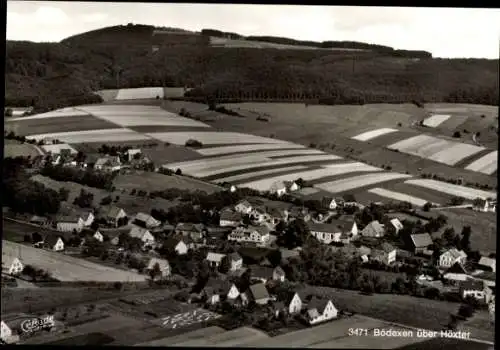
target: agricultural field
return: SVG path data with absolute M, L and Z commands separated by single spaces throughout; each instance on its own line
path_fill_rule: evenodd
M 21 256 L 21 260 L 26 264 L 29 264 L 47 271 L 55 278 L 60 281 L 95 281 L 112 282 L 116 281 L 125 282 L 141 282 L 146 280 L 146 276 L 123 270 L 115 269 L 68 256 L 61 253 L 44 250 L 4 240 L 2 242 L 2 256 L 17 257 Z
M 145 135 L 163 142 L 167 142 L 178 145 L 184 145 L 188 140 L 193 139 L 198 141 L 205 145 L 218 145 L 260 143 L 275 143 L 280 144 L 286 142 L 281 140 L 270 138 L 256 136 L 248 134 L 225 132 L 208 131 L 206 132 L 176 132 L 150 133 Z
M 411 177 L 410 175 L 395 173 L 380 173 L 378 174 L 373 174 L 359 175 L 354 177 L 338 180 L 315 184 L 315 187 L 319 188 L 326 191 L 334 193 L 344 192 L 358 189 L 362 187 L 365 187 L 389 181 L 403 179 Z
M 451 115 L 441 114 L 435 114 L 423 120 L 423 124 L 424 126 L 433 128 L 437 127 L 444 122 L 451 118 Z
M 483 173 L 489 175 L 491 175 L 497 171 L 498 161 L 498 151 L 493 151 L 478 159 L 466 166 L 466 169 Z
M 44 145 L 40 147 L 45 151 L 45 152 L 55 154 L 60 154 L 62 150 L 69 150 L 71 154 L 77 154 L 78 152 L 71 146 L 67 144 L 54 144 L 50 145 Z
M 231 154 L 236 153 L 245 153 L 261 151 L 269 150 L 288 149 L 286 150 L 295 149 L 299 150 L 304 148 L 305 146 L 301 145 L 291 144 L 250 144 L 248 145 L 227 146 L 221 147 L 213 147 L 201 149 L 197 150 L 197 152 L 204 156 L 215 156 Z
M 382 129 L 377 129 L 368 131 L 353 137 L 352 138 L 359 141 L 368 141 L 377 137 L 398 131 L 397 129 L 387 128 L 380 128 Z
M 134 344 L 137 346 L 170 346 L 190 340 L 204 339 L 211 336 L 227 332 L 224 329 L 216 326 L 212 326 L 204 328 L 181 334 L 176 336 L 168 337 L 164 337 L 160 339 L 155 340 L 146 342 L 139 344 Z
M 25 157 L 31 157 L 33 158 L 45 154 L 42 149 L 38 146 L 26 143 L 21 144 L 11 143 L 5 143 L 4 146 L 4 155 L 3 153 L 4 158 L 11 157 L 18 157 L 20 156 Z
M 384 197 L 388 198 L 388 200 L 392 200 L 402 202 L 408 202 L 415 206 L 424 206 L 427 201 L 421 198 L 416 197 L 412 196 L 406 194 L 385 189 L 381 188 L 373 188 L 368 190 L 368 192 Z M 433 203 L 436 205 L 441 205 L 438 203 Z
M 42 120 L 46 118 L 67 117 L 85 117 L 90 114 L 73 107 L 69 107 L 67 108 L 59 109 L 52 111 L 29 116 L 14 118 L 9 118 L 6 122 L 26 121 L 33 120 Z
M 133 174 L 119 174 L 114 180 L 113 185 L 119 190 L 124 190 L 128 193 L 133 189 L 149 191 L 154 190 L 160 190 L 170 188 L 177 188 L 183 190 L 199 190 L 211 193 L 222 190 L 221 188 L 215 185 L 191 178 L 174 175 L 169 176 L 161 174 L 149 172 L 138 173 L 138 172 Z
M 96 93 L 101 96 L 105 102 L 117 100 L 121 102 L 128 100 L 154 99 L 155 101 L 157 96 L 161 99 L 164 97 L 170 98 L 175 97 L 180 97 L 184 96 L 185 90 L 183 87 L 176 88 L 170 87 L 148 87 L 144 88 L 115 89 L 100 90 Z
M 449 194 L 453 196 L 458 196 L 462 197 L 466 199 L 473 200 L 478 197 L 483 198 L 496 198 L 496 192 L 485 191 L 471 188 L 463 186 L 451 184 L 429 179 L 414 179 L 405 181 L 405 185 L 406 184 L 417 186 Z
M 79 143 L 90 143 L 97 142 L 111 144 L 116 141 L 120 142 L 125 141 L 151 140 L 151 138 L 127 128 L 112 128 L 108 129 L 98 129 L 82 131 L 61 132 L 27 135 L 28 139 L 42 140 L 46 138 L 50 138 L 57 139 L 63 142 L 74 144 Z
M 185 327 L 198 323 L 211 321 L 220 317 L 220 315 L 204 309 L 197 309 L 190 311 L 173 315 L 166 316 L 161 319 L 161 326 L 168 329 L 173 329 Z
M 202 346 L 227 347 L 238 346 L 242 346 L 245 344 L 251 344 L 256 341 L 263 341 L 270 339 L 268 335 L 261 331 L 250 327 L 241 327 L 236 329 L 217 334 L 207 336 L 202 339 L 198 338 L 199 339 L 188 340 L 184 342 L 176 342 L 174 346 L 183 346 L 187 347 Z

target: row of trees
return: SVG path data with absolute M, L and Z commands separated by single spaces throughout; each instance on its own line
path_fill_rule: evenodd
M 54 166 L 48 162 L 40 171 L 40 174 L 49 177 L 54 180 L 59 181 L 67 181 L 74 182 L 79 184 L 102 189 L 112 190 L 113 186 L 113 181 L 115 174 L 96 172 L 90 169 L 86 170 L 70 167 L 66 167 L 59 165 Z

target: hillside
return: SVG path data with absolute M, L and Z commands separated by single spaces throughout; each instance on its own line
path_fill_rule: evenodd
M 498 60 L 418 58 L 415 53 L 404 52 L 381 46 L 359 43 L 331 42 L 330 47 L 356 48 L 365 51 L 232 48 L 211 46 L 207 44 L 212 32 L 186 33 L 179 30 L 153 53 L 152 48 L 154 26 L 129 25 L 105 28 L 68 38 L 58 43 L 7 42 L 6 73 L 6 105 L 19 106 L 35 104 L 36 110 L 41 110 L 100 101 L 92 92 L 99 89 L 129 88 L 148 86 L 189 86 L 194 88 L 190 93 L 191 97 L 205 99 L 210 96 L 220 99 L 239 99 L 243 100 L 264 99 L 298 100 L 315 99 L 316 103 L 333 104 L 352 104 L 419 101 L 472 103 L 498 105 Z M 273 41 L 278 44 L 319 46 L 327 44 L 295 41 L 288 38 L 250 37 L 254 40 Z

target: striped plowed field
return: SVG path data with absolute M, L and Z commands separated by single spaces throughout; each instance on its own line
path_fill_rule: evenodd
M 389 145 L 409 138 L 418 135 L 415 133 L 410 131 L 402 130 L 398 130 L 400 131 L 384 134 L 386 135 L 381 135 L 370 140 L 364 142 L 369 144 L 372 145 L 381 147 L 385 147 Z M 363 142 L 364 141 L 357 141 L 359 142 Z
M 380 187 L 382 187 L 392 191 L 398 192 L 419 198 L 426 200 L 430 202 L 435 203 L 446 206 L 450 201 L 453 196 L 440 192 L 434 190 L 428 189 L 413 185 L 402 182 L 393 182 Z
M 129 126 L 128 128 L 140 133 L 168 132 L 187 132 L 191 131 L 196 132 L 203 131 L 207 129 L 206 127 L 189 126 L 173 125 L 147 125 L 147 122 L 145 122 L 145 125 L 137 126 Z

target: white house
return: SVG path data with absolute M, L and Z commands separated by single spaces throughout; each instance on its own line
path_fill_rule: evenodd
M 7 256 L 3 256 L 2 259 L 2 272 L 4 272 L 10 275 L 18 275 L 23 272 L 24 266 L 22 263 L 19 258 L 15 257 L 14 258 Z
M 44 240 L 44 244 L 54 251 L 63 251 L 65 246 L 64 243 L 64 242 L 61 237 L 53 235 L 48 235 Z
M 155 228 L 161 225 L 161 221 L 157 220 L 150 215 L 140 212 L 136 214 L 136 215 L 133 222 L 148 229 Z
M 164 244 L 164 248 L 171 252 L 175 252 L 178 255 L 184 255 L 188 253 L 189 248 L 185 241 L 187 238 L 180 236 L 174 236 L 167 239 Z
M 271 221 L 271 216 L 267 213 L 265 209 L 260 207 L 255 207 L 257 208 L 253 208 L 249 215 L 252 222 L 258 224 L 260 224 L 266 222 Z
M 57 221 L 56 227 L 58 231 L 63 232 L 81 232 L 82 230 L 85 225 L 85 221 L 80 217 L 66 216 L 61 216 Z
M 286 184 L 282 181 L 275 181 L 271 186 L 269 190 L 270 193 L 275 194 L 279 197 L 287 193 L 287 188 Z
M 490 211 L 490 201 L 487 199 L 480 198 L 476 198 L 473 202 L 473 210 L 477 211 L 486 212 Z
M 100 242 L 103 242 L 104 240 L 104 236 L 98 231 L 96 231 L 93 236 L 94 238 Z
M 151 234 L 149 230 L 140 227 L 134 226 L 129 232 L 129 236 L 132 237 L 139 238 L 144 244 L 144 246 L 153 246 L 155 243 L 155 239 L 153 235 Z
M 287 181 L 286 183 L 285 181 L 286 191 L 287 192 L 292 192 L 296 191 L 300 189 L 300 187 L 296 182 L 292 181 Z
M 10 327 L 2 320 L 0 323 L 0 339 L 4 342 L 8 344 L 10 344 L 15 343 L 19 341 L 19 336 L 14 334 L 13 333 Z
M 218 268 L 221 265 L 222 261 L 226 256 L 225 254 L 214 253 L 212 252 L 208 252 L 206 259 L 204 259 L 208 261 L 210 267 Z
M 329 224 L 309 222 L 306 224 L 309 228 L 311 234 L 321 242 L 325 244 L 329 244 L 333 242 L 342 242 L 349 243 L 351 239 L 355 239 L 358 235 L 358 228 L 356 222 L 352 221 L 344 220 L 332 220 Z
M 221 212 L 220 217 L 219 226 L 224 227 L 234 227 L 238 226 L 241 222 L 243 218 L 243 215 L 239 212 L 227 209 Z
M 109 156 L 105 157 L 103 157 L 98 159 L 94 165 L 94 169 L 99 170 L 111 172 L 117 171 L 121 169 L 121 162 L 119 157 L 117 156 L 115 157 Z
M 470 296 L 474 297 L 476 299 L 481 301 L 485 301 L 485 287 L 483 282 L 479 281 L 471 280 L 466 280 L 468 281 L 461 282 L 459 286 L 459 292 L 462 299 L 464 299 Z
M 128 160 L 129 162 L 133 160 L 135 155 L 138 154 L 142 154 L 141 149 L 129 149 L 127 152 Z
M 228 236 L 229 241 L 243 242 L 247 242 L 261 244 L 265 244 L 269 242 L 270 238 L 270 233 L 268 228 L 264 226 L 251 226 L 245 227 L 241 226 L 234 229 Z
M 297 314 L 301 312 L 303 305 L 302 299 L 301 298 L 299 294 L 295 292 L 288 294 L 286 299 L 285 301 L 285 305 L 289 314 Z
M 82 218 L 84 222 L 84 226 L 87 227 L 91 226 L 94 221 L 95 218 L 93 213 L 92 212 L 88 212 L 88 214 L 87 214 Z
M 486 257 L 482 256 L 479 261 L 478 264 L 478 269 L 482 269 L 486 268 L 488 270 L 492 269 L 491 270 L 491 271 L 496 272 L 496 259 Z
M 253 208 L 253 206 L 247 200 L 243 200 L 241 201 L 235 205 L 235 210 L 240 213 L 245 215 L 246 214 L 250 214 Z
M 371 251 L 371 255 L 373 259 L 383 263 L 386 265 L 389 265 L 396 261 L 396 249 L 390 244 L 385 242 L 383 243 L 382 243 L 378 249 L 372 249 Z
M 106 221 L 110 224 L 114 226 L 118 226 L 118 221 L 123 218 L 127 216 L 126 212 L 122 209 L 118 207 L 114 206 L 112 206 L 108 211 L 106 215 Z
M 230 267 L 229 270 L 232 271 L 236 271 L 242 268 L 243 266 L 243 260 L 241 256 L 236 252 L 234 252 L 230 254 L 226 257 L 229 259 L 229 263 Z
M 365 237 L 374 237 L 376 238 L 383 237 L 385 233 L 385 230 L 384 225 L 380 224 L 379 221 L 375 220 L 371 222 L 361 231 L 362 236 Z
M 163 277 L 167 277 L 171 275 L 171 267 L 168 261 L 164 259 L 154 257 L 149 260 L 146 270 L 151 270 L 154 268 L 155 264 L 158 264 L 161 272 L 161 276 Z
M 439 256 L 439 267 L 448 268 L 452 266 L 456 263 L 459 262 L 457 263 L 465 264 L 467 256 L 467 255 L 463 250 L 459 251 L 455 248 L 452 248 L 443 253 Z
M 401 230 L 404 228 L 402 223 L 401 222 L 398 218 L 394 218 L 390 220 L 390 222 L 392 226 L 395 230 L 396 234 Z
M 322 200 L 322 204 L 323 208 L 330 210 L 335 210 L 339 206 L 337 202 L 334 198 L 328 197 L 324 197 Z
M 234 300 L 238 298 L 240 294 L 240 293 L 238 289 L 234 283 L 233 283 L 229 289 L 226 294 L 226 298 L 229 300 Z
M 320 299 L 313 297 L 307 306 L 307 318 L 310 325 L 314 325 L 323 322 L 337 318 L 338 314 L 338 311 L 333 304 L 331 300 L 327 299 Z

